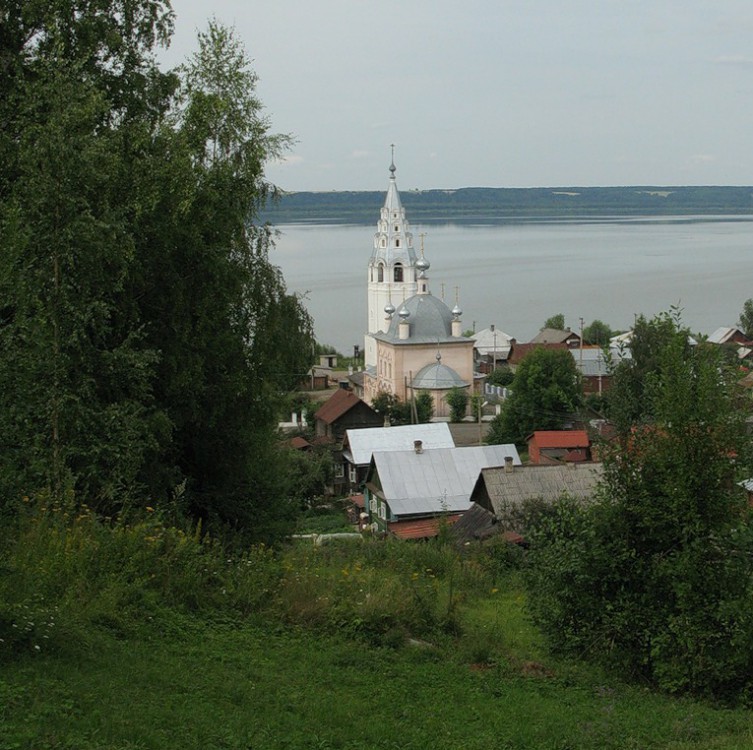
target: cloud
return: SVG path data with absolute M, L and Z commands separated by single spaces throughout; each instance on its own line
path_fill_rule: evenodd
M 753 57 L 741 55 L 723 55 L 714 59 L 714 64 L 726 65 L 753 66 Z

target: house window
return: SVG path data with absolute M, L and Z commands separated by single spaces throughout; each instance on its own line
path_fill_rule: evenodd
M 403 268 L 401 264 L 396 264 L 394 268 L 394 282 L 403 282 Z
M 335 469 L 334 473 L 336 478 L 343 478 L 344 476 L 344 469 L 343 464 L 339 462 L 335 464 Z
M 380 503 L 379 506 L 378 512 L 379 518 L 383 519 L 381 520 L 386 520 L 386 507 L 384 503 Z
M 370 499 L 369 509 L 370 508 L 371 513 L 376 513 L 377 509 L 377 503 L 376 499 L 373 495 Z
M 351 484 L 356 484 L 357 480 L 357 470 L 355 466 L 350 466 L 349 469 L 349 479 Z

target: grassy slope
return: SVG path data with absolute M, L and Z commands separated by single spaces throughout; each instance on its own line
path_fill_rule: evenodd
M 3 666 L 0 678 L 0 748 L 202 749 L 231 748 L 478 748 L 534 749 L 602 748 L 751 748 L 751 712 L 714 709 L 696 703 L 662 697 L 642 688 L 620 685 L 578 665 L 549 662 L 544 666 L 535 634 L 522 616 L 522 597 L 516 588 L 491 595 L 467 612 L 464 639 L 441 647 L 372 648 L 341 638 L 272 625 L 214 624 L 187 617 L 176 618 L 165 633 L 147 628 L 140 638 L 119 639 L 103 631 L 92 642 L 56 655 L 27 656 Z

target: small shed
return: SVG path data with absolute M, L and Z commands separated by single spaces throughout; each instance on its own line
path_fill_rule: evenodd
M 585 430 L 550 430 L 548 431 L 536 431 L 527 438 L 529 458 L 532 464 L 546 464 L 566 462 L 580 462 L 589 461 L 591 457 L 590 448 L 590 440 Z
M 505 466 L 482 469 L 470 496 L 471 501 L 492 513 L 498 520 L 504 520 L 507 530 L 517 531 L 508 525 L 509 519 L 519 511 L 527 500 L 540 499 L 546 502 L 553 502 L 564 495 L 586 502 L 593 497 L 603 474 L 602 465 L 597 463 L 560 465 L 529 465 L 518 467 L 509 464 Z

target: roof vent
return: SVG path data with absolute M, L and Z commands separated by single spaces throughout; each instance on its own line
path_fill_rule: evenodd
M 415 440 L 414 443 L 414 449 L 416 454 L 420 454 L 423 453 L 423 444 L 421 440 Z
M 505 456 L 504 462 L 505 460 L 504 469 L 505 473 L 513 473 L 513 456 Z

